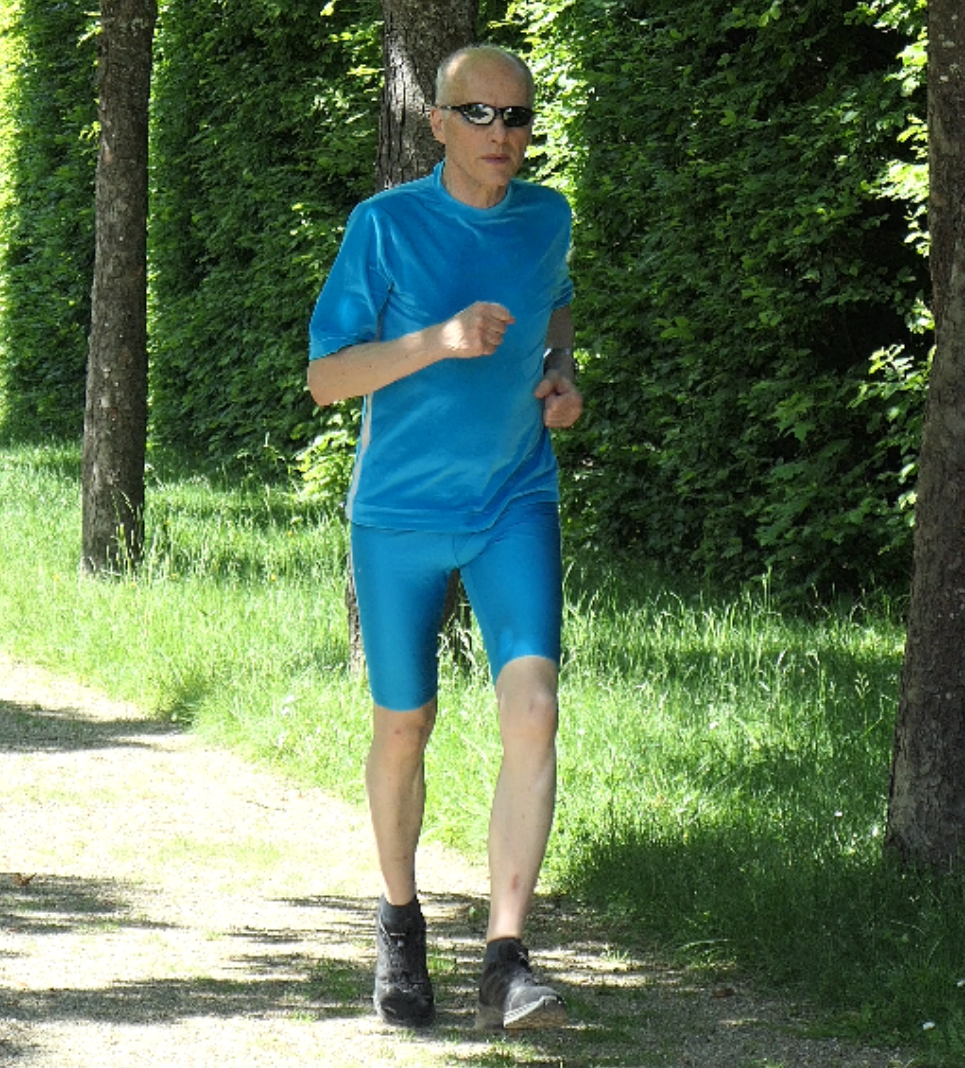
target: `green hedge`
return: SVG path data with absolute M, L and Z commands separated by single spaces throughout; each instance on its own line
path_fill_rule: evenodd
M 0 431 L 28 439 L 51 434 L 77 436 L 82 431 L 94 245 L 94 181 L 97 155 L 95 86 L 96 22 L 88 4 L 77 1 L 39 4 L 21 0 L 4 4 L 0 13 L 0 102 L 6 126 L 0 172 L 4 187 L 0 225 L 0 278 L 2 282 L 0 322 Z
M 315 429 L 305 383 L 308 319 L 351 206 L 373 190 L 380 47 L 375 2 L 339 2 L 326 8 L 293 0 L 196 0 L 192 4 L 170 3 L 162 11 L 154 89 L 154 186 L 150 246 L 152 273 L 152 426 L 155 439 L 189 447 L 227 463 L 240 456 L 258 464 L 266 455 L 288 454 Z
M 906 345 L 916 383 L 931 341 L 913 329 L 927 284 L 926 262 L 906 240 L 914 204 L 884 191 L 885 179 L 894 161 L 915 162 L 914 148 L 898 140 L 922 102 L 916 76 L 904 69 L 899 53 L 918 33 L 922 15 L 905 4 L 856 5 L 849 0 L 749 1 L 723 0 L 565 0 L 517 4 L 515 13 L 532 27 L 535 63 L 547 75 L 566 57 L 568 80 L 555 82 L 548 170 L 560 156 L 578 217 L 575 260 L 580 338 L 591 354 L 586 380 L 589 416 L 566 446 L 569 512 L 587 540 L 635 545 L 648 556 L 723 579 L 740 579 L 772 568 L 788 587 L 903 581 L 908 563 L 908 517 L 900 508 L 920 415 L 921 389 L 904 390 L 901 412 L 883 398 L 891 388 L 865 389 L 875 352 Z

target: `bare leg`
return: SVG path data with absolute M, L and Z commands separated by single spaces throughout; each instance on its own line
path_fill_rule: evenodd
M 415 856 L 421 830 L 425 800 L 424 752 L 435 722 L 436 703 L 434 699 L 420 708 L 407 712 L 397 712 L 375 705 L 373 712 L 373 734 L 366 767 L 366 785 L 379 862 L 384 882 L 386 900 L 393 905 L 407 905 L 416 895 Z
M 501 671 L 496 686 L 503 751 L 503 759 L 494 797 L 489 836 L 491 903 L 487 942 L 497 938 L 521 938 L 541 867 L 554 814 L 556 787 L 556 734 L 558 723 L 557 666 L 543 657 L 524 657 L 510 662 Z

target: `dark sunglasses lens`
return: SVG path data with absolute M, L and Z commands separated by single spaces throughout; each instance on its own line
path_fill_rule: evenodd
M 529 125 L 533 117 L 533 110 L 523 107 L 509 107 L 503 110 L 503 121 L 507 127 L 523 127 Z
M 479 125 L 487 125 L 493 122 L 495 118 L 495 109 L 487 105 L 475 103 L 463 106 L 459 109 L 462 115 L 471 123 Z

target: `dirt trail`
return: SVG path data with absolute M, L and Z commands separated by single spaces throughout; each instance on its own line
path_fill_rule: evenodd
M 575 1023 L 567 1032 L 512 1041 L 474 1034 L 472 1012 L 485 910 L 485 873 L 437 847 L 424 848 L 420 869 L 440 1011 L 438 1025 L 426 1034 L 399 1033 L 380 1024 L 371 1013 L 372 919 L 378 882 L 366 816 L 315 790 L 300 788 L 81 686 L 0 657 L 0 1065 L 16 1068 L 243 1068 L 429 1066 L 476 1068 L 517 1063 L 552 1068 L 887 1068 L 904 1063 L 895 1054 L 802 1037 L 801 1021 L 787 1005 L 760 1001 L 738 983 L 724 987 L 618 951 L 568 906 L 540 901 L 531 936 L 536 961 L 568 997 Z

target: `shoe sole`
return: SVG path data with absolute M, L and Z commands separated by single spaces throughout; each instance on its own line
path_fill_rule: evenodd
M 400 1028 L 422 1028 L 427 1027 L 434 1023 L 435 1017 L 435 1006 L 431 1005 L 420 1014 L 395 1013 L 390 1006 L 381 1004 L 377 999 L 373 998 L 373 1006 L 378 1017 L 383 1023 Z
M 558 997 L 546 996 L 511 1013 L 505 1014 L 497 1007 L 488 1006 L 478 1003 L 475 1024 L 475 1030 L 493 1032 L 510 1032 L 561 1028 L 567 1024 L 567 1016 L 565 1006 Z
M 376 1006 L 375 1010 L 378 1017 L 384 1024 L 398 1028 L 422 1029 L 431 1026 L 435 1021 L 435 1012 L 429 1015 L 424 1017 L 406 1019 L 388 1014 Z

